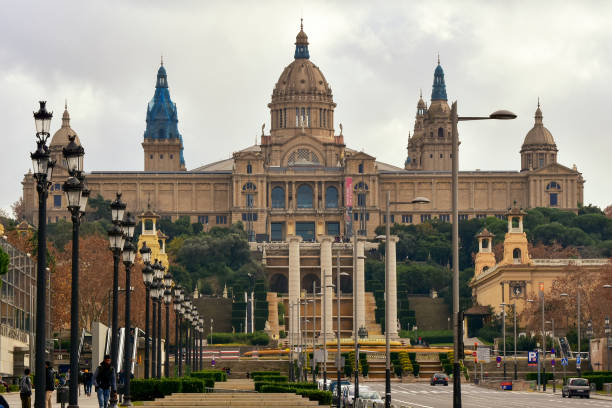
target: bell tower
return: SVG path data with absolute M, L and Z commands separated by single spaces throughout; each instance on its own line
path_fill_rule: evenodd
M 508 231 L 505 235 L 504 244 L 504 253 L 503 258 L 500 264 L 504 265 L 519 264 L 530 264 L 530 259 L 528 251 L 528 243 L 526 235 L 523 229 L 523 220 L 526 212 L 516 206 L 516 202 L 514 202 L 513 207 L 510 208 L 507 214 L 508 226 Z
M 158 70 L 154 97 L 147 105 L 146 128 L 142 145 L 144 150 L 144 165 L 145 171 L 186 171 L 183 154 L 183 139 L 178 130 L 177 105 L 171 100 L 168 88 L 167 74 L 162 61 Z
M 486 227 L 475 237 L 478 239 L 479 246 L 479 250 L 475 258 L 475 266 L 474 275 L 475 277 L 489 269 L 495 266 L 496 262 L 492 249 L 494 234 L 490 233 Z

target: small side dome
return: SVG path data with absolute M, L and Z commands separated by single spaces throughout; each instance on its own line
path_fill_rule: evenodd
M 60 147 L 62 148 L 68 145 L 69 141 L 68 136 L 75 135 L 75 143 L 80 146 L 81 144 L 79 138 L 77 134 L 70 126 L 70 118 L 69 113 L 67 109 L 67 104 L 66 102 L 62 118 L 62 125 L 60 129 L 56 131 L 51 140 L 50 147 Z
M 550 131 L 543 126 L 543 117 L 539 102 L 535 114 L 535 122 L 533 127 L 527 134 L 524 140 L 521 151 L 528 150 L 551 150 L 558 151 L 553 137 Z

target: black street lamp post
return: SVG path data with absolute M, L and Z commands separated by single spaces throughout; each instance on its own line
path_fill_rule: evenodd
M 149 352 L 150 344 L 150 334 L 149 330 L 150 322 L 150 304 L 149 300 L 150 294 L 150 289 L 153 278 L 154 272 L 150 262 L 152 253 L 151 248 L 147 247 L 146 242 L 143 242 L 140 252 L 142 258 L 145 265 L 142 272 L 146 292 L 145 297 L 145 341 L 144 348 L 145 346 L 144 355 L 144 378 L 148 379 L 150 375 L 150 356 Z
M 131 406 L 130 383 L 131 378 L 132 357 L 133 335 L 131 331 L 131 275 L 131 266 L 134 264 L 137 248 L 132 242 L 136 223 L 132 214 L 128 212 L 123 227 L 123 231 L 126 237 L 126 241 L 123 252 L 123 258 L 126 274 L 125 287 L 126 285 L 125 308 L 125 324 L 124 349 L 125 353 L 124 358 L 124 385 L 123 406 Z
M 55 163 L 50 160 L 50 153 L 46 143 L 50 135 L 49 131 L 52 113 L 46 110 L 46 101 L 39 101 L 40 107 L 34 114 L 36 128 L 37 150 L 31 156 L 33 167 L 33 175 L 36 182 L 36 187 L 38 195 L 38 236 L 37 245 L 36 312 L 35 361 L 35 408 L 45 408 L 46 402 L 45 380 L 46 340 L 47 308 L 46 309 L 47 297 L 46 226 L 46 204 L 53 171 Z
M 155 276 L 151 285 L 150 294 L 152 305 L 151 344 L 151 378 L 157 378 L 156 371 L 156 351 L 157 349 L 156 344 L 156 339 L 157 309 L 156 304 L 157 300 L 158 284 L 158 280 Z M 158 265 L 157 260 L 153 266 L 154 272 L 154 277 L 157 272 L 157 267 Z
M 111 353 L 112 363 L 115 367 L 117 372 L 119 371 L 118 362 L 118 303 L 119 291 L 118 287 L 119 283 L 119 266 L 121 254 L 125 241 L 125 237 L 122 231 L 121 226 L 126 205 L 121 199 L 121 193 L 116 193 L 116 199 L 110 204 L 113 225 L 108 233 L 110 246 L 113 254 L 113 272 L 112 303 L 111 343 Z M 113 396 L 113 403 L 116 403 Z
M 199 355 L 200 357 L 200 370 L 203 370 L 203 343 L 204 335 L 203 337 L 204 331 L 204 319 L 200 317 L 199 321 L 200 333 Z
M 170 312 L 170 305 L 172 301 L 171 289 L 172 281 L 171 274 L 167 273 L 164 279 L 166 284 L 166 288 L 164 292 L 164 301 L 166 308 L 166 332 L 165 355 L 165 376 L 170 377 L 169 363 L 170 341 L 170 318 L 169 320 Z M 171 277 L 167 280 L 168 275 Z
M 72 227 L 72 262 L 71 285 L 71 300 L 70 359 L 69 407 L 78 407 L 78 398 L 79 348 L 77 344 L 79 340 L 79 244 L 79 230 L 81 217 L 85 210 L 89 192 L 85 184 L 83 173 L 83 161 L 84 151 L 83 147 L 75 143 L 75 134 L 69 137 L 69 144 L 63 150 L 63 155 L 66 161 L 70 177 L 63 183 L 63 190 L 66 196 L 68 204 L 68 209 L 71 214 Z
M 180 336 L 180 310 L 181 298 L 180 300 L 181 287 L 177 285 L 174 288 L 174 300 L 175 322 L 175 371 L 177 376 L 180 377 L 181 375 L 181 360 L 180 349 L 181 345 Z
M 157 352 L 156 350 L 157 358 L 157 378 L 161 380 L 162 374 L 162 350 L 161 346 L 162 340 L 162 308 L 163 298 L 165 287 L 164 289 L 163 279 L 159 281 L 158 295 L 157 304 L 157 319 L 158 317 L 157 326 Z M 161 271 L 163 274 L 163 265 Z

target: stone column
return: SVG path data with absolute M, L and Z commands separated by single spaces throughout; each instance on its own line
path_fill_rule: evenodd
M 332 242 L 333 240 L 331 236 L 323 236 L 321 239 L 320 260 L 321 264 L 321 281 L 322 288 L 325 292 L 325 301 L 321 308 L 321 322 L 325 319 L 326 330 L 328 339 L 333 339 L 333 334 L 332 303 L 333 301 L 333 288 L 330 287 L 332 283 L 332 270 L 333 266 L 332 257 Z M 321 324 L 321 330 L 323 330 L 323 324 Z
M 391 339 L 398 339 L 399 337 L 397 329 L 397 286 L 396 263 L 396 244 L 400 239 L 396 236 L 392 235 L 390 238 L 388 255 L 386 254 L 389 264 L 389 291 L 388 295 L 389 299 L 389 322 L 385 322 L 385 326 L 389 331 L 389 335 Z
M 365 327 L 365 286 L 364 269 L 365 261 L 362 257 L 364 256 L 364 237 L 358 237 L 357 242 L 357 264 L 355 276 L 356 287 L 355 300 L 357 316 L 356 324 L 358 330 L 361 326 Z
M 288 281 L 289 299 L 289 304 L 298 304 L 300 297 L 300 250 L 299 245 L 303 238 L 299 236 L 288 236 L 289 248 L 289 277 Z M 298 306 L 294 306 L 292 309 L 290 306 L 290 325 L 289 330 L 293 336 L 297 336 L 299 327 L 298 324 Z

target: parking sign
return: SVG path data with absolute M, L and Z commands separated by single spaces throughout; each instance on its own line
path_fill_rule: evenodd
M 528 354 L 528 366 L 537 366 L 538 362 L 538 351 L 529 351 Z

